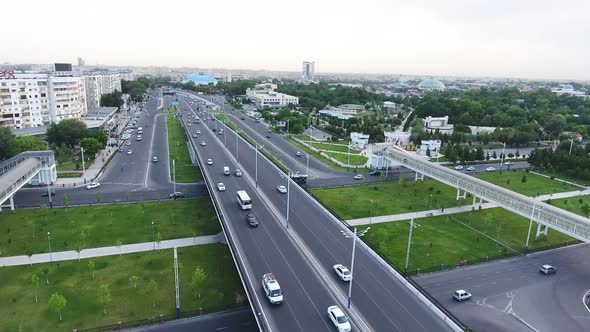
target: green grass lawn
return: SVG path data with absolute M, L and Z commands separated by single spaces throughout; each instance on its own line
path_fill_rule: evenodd
M 311 151 L 308 147 L 301 144 L 290 137 L 286 137 L 285 140 L 286 140 L 298 148 L 302 151 L 309 154 L 317 159 L 322 162 L 329 166 L 333 169 L 339 171 L 347 171 L 347 168 L 338 166 L 337 164 L 328 159 L 324 157 L 318 153 Z M 356 172 L 368 172 L 371 170 L 363 168 L 359 168 Z
M 590 180 L 578 179 L 572 178 L 566 175 L 555 172 L 543 171 L 538 171 L 538 173 L 540 173 L 560 179 L 568 181 L 582 185 L 586 186 L 590 186 Z
M 546 194 L 571 191 L 579 190 L 580 188 L 576 187 L 557 181 L 523 171 L 505 171 L 500 174 L 499 172 L 483 173 L 476 175 L 478 178 L 522 194 L 529 196 L 535 196 L 539 194 Z M 522 180 L 523 176 L 526 176 L 527 181 L 523 183 Z
M 82 163 L 80 159 L 80 162 L 79 167 L 76 167 L 76 163 L 77 162 L 72 159 L 70 162 L 61 164 L 56 167 L 57 172 L 58 171 L 65 171 L 82 170 Z M 92 159 L 85 156 L 85 161 L 84 165 L 85 169 L 88 169 L 91 165 L 93 160 Z
M 529 224 L 527 219 L 502 209 L 498 208 L 451 215 L 417 219 L 416 223 L 420 225 L 414 229 L 410 257 L 409 272 L 413 274 L 419 269 L 424 272 L 442 269 L 464 264 L 470 264 L 500 256 L 514 255 L 524 251 Z M 405 263 L 409 226 L 409 221 L 371 224 L 371 230 L 362 238 L 392 263 L 402 269 Z M 573 244 L 574 240 L 566 235 L 553 230 L 549 231 L 547 239 L 535 240 L 535 233 L 533 228 L 529 245 L 530 250 L 534 250 L 568 243 Z M 502 243 L 498 243 L 477 232 L 486 234 Z M 459 222 L 473 227 L 476 231 L 465 226 Z
M 75 173 L 69 172 L 67 173 L 57 173 L 57 178 L 69 178 L 82 177 L 82 173 Z
M 439 208 L 466 205 L 465 200 L 456 200 L 456 190 L 437 181 L 428 180 L 418 181 L 405 180 L 402 184 L 395 182 L 329 189 L 312 189 L 313 194 L 343 219 L 352 219 L 366 217 L 404 213 Z
M 347 165 L 350 160 L 350 165 L 357 165 L 359 166 L 364 165 L 367 163 L 368 159 L 367 157 L 353 154 L 350 154 L 350 159 L 348 154 L 337 153 L 331 152 L 325 152 L 326 154 L 335 159 Z
M 167 118 L 168 138 L 170 166 L 170 177 L 173 178 L 172 161 L 175 158 L 176 170 L 176 183 L 191 183 L 198 182 L 203 180 L 200 170 L 197 166 L 193 165 L 189 154 L 187 144 L 186 146 L 187 139 L 184 131 L 180 124 L 179 120 L 172 115 L 168 115 Z
M 47 232 L 51 232 L 51 243 L 52 251 L 76 250 L 78 248 L 89 248 L 115 245 L 118 239 L 125 244 L 147 242 L 152 241 L 152 222 L 154 222 L 156 233 L 160 232 L 162 240 L 196 236 L 217 234 L 221 229 L 210 200 L 204 199 L 167 200 L 162 202 L 108 205 L 85 207 L 46 209 L 21 209 L 14 212 L 2 212 L 2 221 L 0 225 L 0 248 L 2 256 L 24 255 L 28 252 L 35 254 L 48 252 L 48 241 Z
M 95 266 L 94 279 L 88 267 L 88 260 L 10 267 L 2 267 L 0 275 L 0 288 L 3 303 L 0 307 L 0 331 L 71 331 L 75 328 L 80 329 L 145 319 L 161 315 L 171 315 L 175 313 L 173 250 L 164 250 L 159 252 L 149 252 L 99 258 L 94 258 Z M 218 311 L 248 303 L 227 246 L 220 244 L 209 245 L 178 249 L 181 312 L 190 312 L 202 307 L 204 313 Z M 66 298 L 67 304 L 62 313 L 63 321 L 59 322 L 59 315 L 49 309 L 48 300 L 52 293 L 59 293 Z M 202 267 L 207 275 L 207 279 L 200 288 L 201 300 L 197 299 L 197 292 L 191 288 L 191 275 L 197 266 Z M 106 316 L 98 299 L 98 289 L 101 284 L 109 285 L 112 301 L 106 308 Z M 39 302 L 35 303 L 35 290 L 31 285 L 32 274 L 40 275 L 40 282 L 37 293 Z M 148 296 L 147 285 L 152 280 L 156 281 L 158 288 L 155 296 Z M 129 276 L 138 276 L 137 287 L 129 283 Z M 48 268 L 47 283 L 44 276 L 39 272 L 44 268 Z
M 588 217 L 588 211 L 590 211 L 590 196 L 586 195 L 587 196 L 582 196 L 553 200 L 551 202 L 552 205 L 569 211 L 583 216 Z M 584 209 L 588 209 L 587 211 Z
M 335 145 L 323 143 L 316 143 L 312 141 L 312 146 L 315 148 L 322 150 L 332 151 L 348 153 L 350 151 L 352 155 L 353 154 L 358 154 L 359 152 L 360 151 L 351 148 L 349 151 L 349 149 L 347 145 L 339 145 L 341 144 Z

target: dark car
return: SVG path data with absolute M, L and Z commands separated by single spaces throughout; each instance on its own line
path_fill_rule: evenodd
M 171 198 L 177 199 L 178 198 L 183 198 L 184 196 L 185 195 L 181 192 L 176 192 L 172 193 L 168 196 Z
M 251 213 L 246 215 L 246 219 L 250 226 L 254 227 L 258 226 L 259 223 L 257 217 L 253 214 Z
M 266 135 L 266 138 L 271 138 L 271 136 L 270 135 Z
M 245 120 L 245 117 L 241 117 L 241 120 Z
M 370 175 L 373 176 L 377 176 L 381 174 L 381 172 L 377 170 L 375 170 L 371 172 Z
M 42 193 L 42 197 L 46 197 L 49 196 L 49 192 L 46 191 Z M 53 191 L 50 192 L 52 197 L 53 196 L 55 195 L 55 191 L 51 190 Z

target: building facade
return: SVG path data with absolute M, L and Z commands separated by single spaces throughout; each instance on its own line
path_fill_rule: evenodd
M 302 75 L 301 77 L 303 81 L 307 81 L 312 82 L 314 81 L 315 73 L 315 62 L 303 61 L 302 66 Z
M 122 91 L 121 82 L 121 75 L 118 73 L 85 73 L 84 77 L 86 92 L 87 109 L 94 109 L 100 107 L 100 99 L 103 94 L 113 93 L 115 90 Z
M 276 108 L 287 106 L 290 104 L 294 105 L 298 105 L 299 101 L 299 98 L 294 96 L 274 91 L 277 87 L 277 84 L 266 83 L 256 85 L 254 89 L 247 89 L 246 96 L 255 104 L 258 109 L 261 109 L 265 107 Z
M 86 92 L 83 76 L 62 76 L 55 73 L 43 73 L 27 74 L 13 73 L 9 75 L 5 73 L 0 75 L 0 125 L 12 128 L 20 128 L 37 127 L 59 122 L 64 119 L 79 118 L 87 113 Z
M 370 135 L 360 133 L 356 132 L 351 132 L 350 134 L 351 142 L 351 146 L 356 149 L 361 150 L 365 149 L 368 145 L 368 141 L 370 137 Z

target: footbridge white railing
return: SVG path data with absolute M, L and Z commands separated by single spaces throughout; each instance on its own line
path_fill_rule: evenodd
M 381 153 L 387 158 L 421 174 L 439 181 L 463 191 L 471 193 L 475 197 L 494 203 L 501 207 L 534 221 L 559 231 L 584 242 L 590 243 L 590 220 L 574 213 L 561 209 L 527 196 L 514 192 L 493 184 L 422 159 L 398 148 L 385 148 Z
M 1 212 L 1 207 L 4 202 L 9 199 L 11 200 L 11 209 L 14 209 L 12 198 L 15 192 L 30 181 L 42 168 L 42 162 L 38 158 L 26 157 L 15 161 L 9 166 L 2 167 L 2 172 L 0 172 L 0 210 Z

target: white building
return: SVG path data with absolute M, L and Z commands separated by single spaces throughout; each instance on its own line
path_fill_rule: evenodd
M 315 62 L 313 62 L 303 61 L 302 66 L 302 74 L 301 78 L 303 81 L 312 82 L 314 81 L 315 69 Z
M 441 144 L 441 140 L 422 140 L 421 143 L 419 151 L 418 149 L 418 154 L 423 155 L 427 155 L 427 151 L 430 151 L 430 155 L 433 156 L 440 153 Z
M 69 76 L 60 76 L 58 72 L 48 73 L 23 74 L 15 73 L 0 75 L 0 126 L 15 128 L 37 127 L 59 122 L 64 119 L 79 118 L 87 113 L 85 86 L 83 77 L 71 75 L 71 71 L 66 74 Z
M 355 132 L 351 132 L 350 134 L 351 142 L 351 146 L 356 149 L 361 150 L 365 149 L 368 145 L 368 142 L 370 135 Z
M 103 94 L 113 93 L 116 90 L 121 91 L 121 76 L 117 73 L 89 73 L 84 75 L 86 92 L 87 108 L 92 109 L 100 107 L 100 99 Z
M 395 110 L 396 108 L 396 104 L 394 102 L 388 101 L 384 101 L 383 103 L 383 107 L 389 110 Z
M 299 102 L 299 98 L 294 96 L 274 91 L 277 87 L 277 84 L 266 83 L 256 85 L 254 89 L 247 89 L 246 96 L 255 104 L 258 109 L 261 109 L 265 107 L 276 108 L 287 106 L 290 104 L 297 105 Z
M 424 125 L 425 129 L 429 132 L 436 132 L 452 134 L 454 129 L 454 125 L 448 123 L 448 116 L 442 117 L 433 117 L 429 116 L 424 119 Z
M 409 143 L 411 134 L 410 132 L 396 131 L 394 132 L 384 132 L 385 139 L 385 143 L 387 143 L 403 147 Z
M 582 97 L 586 95 L 586 93 L 582 91 L 575 91 L 573 86 L 569 84 L 564 84 L 559 87 L 561 88 L 553 89 L 552 88 L 552 92 L 556 93 L 557 95 L 568 94 L 574 96 Z

